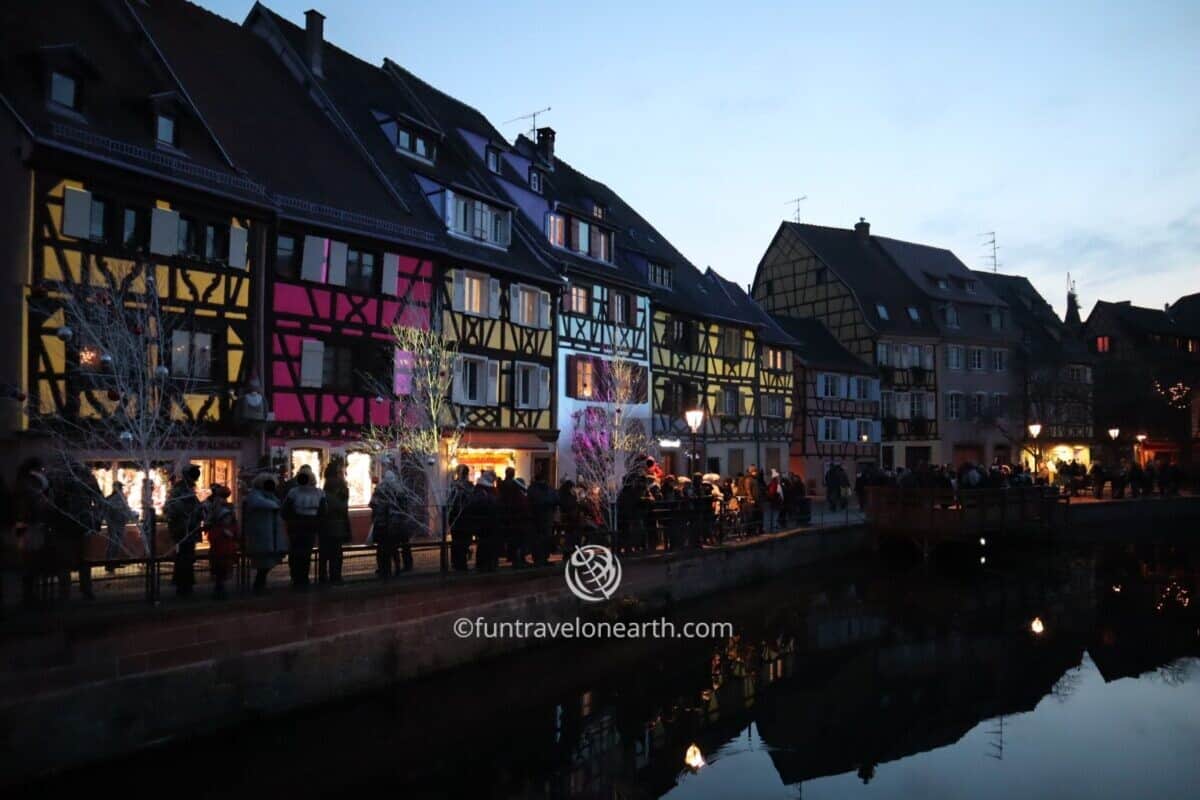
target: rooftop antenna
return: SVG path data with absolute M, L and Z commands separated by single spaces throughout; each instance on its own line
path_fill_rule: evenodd
M 807 199 L 807 195 L 803 195 L 785 202 L 785 205 L 794 205 L 795 206 L 793 215 L 795 223 L 800 223 L 801 219 L 800 210 L 800 206 L 803 201 Z
M 537 116 L 550 111 L 552 107 L 547 107 L 530 113 L 519 116 L 504 122 L 505 125 L 527 119 L 531 119 L 531 126 L 529 130 L 530 135 L 536 135 L 537 125 Z
M 985 261 L 990 260 L 993 273 L 997 273 L 1000 263 L 998 260 L 998 247 L 996 239 L 996 234 L 993 230 L 977 234 L 981 237 L 989 237 L 983 242 L 984 248 L 990 248 L 990 252 L 985 257 Z

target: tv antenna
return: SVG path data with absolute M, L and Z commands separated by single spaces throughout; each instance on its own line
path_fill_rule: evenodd
M 990 260 L 991 264 L 992 272 L 996 273 L 1000 264 L 998 260 L 998 246 L 996 238 L 996 233 L 993 231 L 989 231 L 978 234 L 978 236 L 988 238 L 983 242 L 983 246 L 990 249 L 990 253 L 985 255 L 985 261 Z
M 801 221 L 800 206 L 803 201 L 807 199 L 807 195 L 803 195 L 786 202 L 785 205 L 794 205 L 794 214 L 793 212 L 794 222 L 798 223 Z
M 552 107 L 547 107 L 530 113 L 519 116 L 504 122 L 505 125 L 527 119 L 531 119 L 531 125 L 529 132 L 531 135 L 536 134 L 537 126 L 537 118 L 539 114 L 543 114 L 550 111 Z

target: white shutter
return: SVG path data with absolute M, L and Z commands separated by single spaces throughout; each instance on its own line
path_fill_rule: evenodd
M 444 220 L 448 229 L 454 229 L 455 199 L 454 191 L 448 189 L 444 191 Z
M 302 342 L 301 386 L 307 388 L 319 388 L 323 385 L 324 343 L 316 340 L 306 340 Z
M 543 329 L 549 329 L 551 324 L 551 296 L 549 292 L 545 291 L 540 291 L 539 296 L 538 326 Z
M 495 278 L 489 278 L 489 316 L 493 318 L 499 318 L 500 314 L 500 297 L 501 289 L 499 280 Z
M 90 238 L 90 221 L 92 201 L 92 192 L 68 187 L 65 191 L 64 198 L 64 207 L 61 233 L 77 238 Z
M 872 441 L 876 443 L 882 441 L 881 421 L 877 419 L 871 421 L 871 433 Z
M 822 442 L 826 441 L 825 436 L 825 426 L 826 422 L 825 418 L 819 418 L 817 421 L 817 441 Z
M 151 217 L 150 253 L 169 256 L 174 255 L 178 252 L 179 224 L 179 214 L 174 211 L 158 208 L 153 208 Z
M 936 395 L 932 392 L 924 393 L 925 419 L 932 420 L 936 419 Z
M 486 401 L 488 405 L 497 405 L 499 401 L 498 395 L 499 383 L 499 362 L 494 360 L 487 360 L 487 399 Z
M 898 392 L 894 394 L 895 400 L 895 410 L 897 419 L 910 419 L 911 415 L 911 403 L 909 393 L 902 392 Z
M 302 260 L 301 279 L 320 283 L 323 279 L 323 269 L 325 261 L 326 238 L 321 237 L 305 235 Z
M 523 324 L 525 321 L 521 319 L 520 311 L 521 309 L 521 287 L 517 284 L 510 284 L 509 295 L 510 313 L 509 317 L 511 322 L 515 324 Z
M 463 369 L 463 358 L 460 356 L 456 356 L 453 362 L 452 387 L 452 402 L 460 404 L 464 402 L 463 393 L 462 375 Z
M 1085 383 L 1090 384 L 1092 383 L 1092 367 L 1088 366 L 1084 368 Z
M 327 282 L 332 285 L 345 286 L 347 270 L 347 253 L 348 247 L 346 243 L 337 241 L 331 241 L 329 251 L 329 262 Z
M 943 392 L 943 418 L 947 420 L 951 419 L 950 413 L 951 407 L 950 392 Z
M 932 371 L 934 368 L 934 345 L 924 345 L 922 349 L 922 366 L 924 369 Z
M 229 235 L 229 247 L 227 263 L 230 267 L 239 268 L 245 268 L 247 264 L 247 255 L 248 233 L 247 229 L 237 226 L 230 226 Z
M 877 364 L 883 366 L 890 366 L 889 347 L 887 343 L 881 341 L 877 342 L 876 353 Z
M 847 397 L 851 399 L 857 399 L 858 393 L 858 383 L 860 379 L 854 376 L 847 377 L 848 392 Z
M 550 368 L 543 366 L 537 367 L 538 379 L 538 401 L 536 405 L 538 408 L 545 409 L 550 408 Z
M 463 311 L 465 304 L 465 277 L 462 269 L 455 269 L 451 271 L 452 281 L 452 310 L 459 312 Z
M 385 253 L 383 258 L 382 279 L 382 292 L 394 296 L 398 295 L 399 255 L 395 253 Z
M 870 399 L 875 402 L 881 402 L 881 392 L 879 379 L 872 378 L 870 381 Z

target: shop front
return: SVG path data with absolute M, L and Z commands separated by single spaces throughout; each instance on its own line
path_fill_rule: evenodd
M 491 471 L 499 478 L 503 478 L 507 469 L 511 467 L 515 470 L 515 475 L 530 483 L 539 472 L 553 482 L 555 478 L 555 449 L 556 433 L 547 433 L 545 438 L 538 434 L 528 433 L 469 431 L 464 433 L 456 452 L 450 458 L 449 467 L 452 471 L 464 465 L 470 469 L 470 480 L 475 483 L 484 472 Z

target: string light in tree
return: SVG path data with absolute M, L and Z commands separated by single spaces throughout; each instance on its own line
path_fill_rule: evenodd
M 1186 409 L 1190 404 L 1190 398 L 1191 388 L 1181 381 L 1178 381 L 1168 386 L 1164 387 L 1158 380 L 1153 381 L 1153 387 L 1156 393 L 1167 401 L 1168 406 L 1177 409 Z

